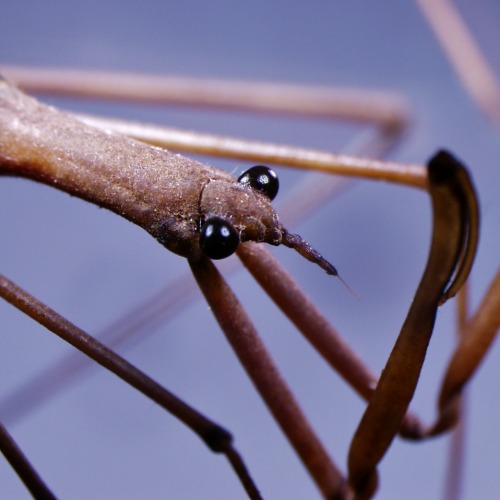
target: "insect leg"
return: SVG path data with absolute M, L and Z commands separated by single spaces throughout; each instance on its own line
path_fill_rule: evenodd
M 228 431 L 213 422 L 170 392 L 108 348 L 23 290 L 4 276 L 0 275 L 0 296 L 20 310 L 24 312 L 51 331 L 84 353 L 98 363 L 111 371 L 180 420 L 199 436 L 212 451 L 225 454 L 251 498 L 260 498 L 258 491 L 237 451 L 232 447 L 232 436 Z
M 0 423 L 0 449 L 3 454 L 12 467 L 16 472 L 27 488 L 35 498 L 43 500 L 51 500 L 56 498 L 38 474 L 12 437 L 4 426 Z
M 248 316 L 236 297 L 210 260 L 204 257 L 198 262 L 189 261 L 192 271 L 215 316 L 237 356 L 271 412 L 315 481 L 318 487 L 326 498 L 346 498 L 346 485 L 342 473 L 333 463 L 314 432 L 254 328 Z

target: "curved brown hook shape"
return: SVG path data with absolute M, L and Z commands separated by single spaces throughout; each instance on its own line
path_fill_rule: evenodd
M 356 498 L 370 498 L 376 490 L 378 482 L 377 466 L 397 434 L 415 390 L 433 329 L 438 307 L 455 294 L 467 278 L 473 262 L 477 246 L 479 219 L 476 197 L 467 170 L 447 152 L 441 151 L 432 158 L 428 165 L 429 188 L 433 210 L 433 230 L 431 247 L 427 265 L 400 334 L 380 378 L 378 385 L 353 438 L 348 459 L 349 481 Z

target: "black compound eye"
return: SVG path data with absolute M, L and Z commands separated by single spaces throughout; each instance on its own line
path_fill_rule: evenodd
M 277 175 L 274 171 L 265 166 L 258 165 L 260 166 L 255 166 L 249 169 L 239 176 L 238 182 L 243 185 L 248 185 L 264 194 L 269 200 L 273 200 L 277 195 L 279 188 L 279 183 Z
M 235 252 L 240 242 L 239 235 L 233 226 L 226 221 L 220 218 L 214 217 L 205 221 L 200 230 L 200 246 L 204 254 L 211 259 L 217 260 L 226 258 Z

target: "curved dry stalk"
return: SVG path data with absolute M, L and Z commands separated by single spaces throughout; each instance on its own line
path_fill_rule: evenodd
M 466 282 L 471 270 L 476 254 L 479 241 L 479 223 L 480 217 L 478 200 L 467 170 L 463 167 L 457 170 L 456 174 L 457 178 L 455 181 L 462 189 L 462 226 L 461 245 L 462 251 L 451 282 L 443 293 L 441 298 L 440 305 L 444 304 L 448 300 L 454 297 Z
M 255 498 L 261 498 L 258 490 L 251 478 L 241 458 L 232 445 L 232 437 L 229 432 L 194 409 L 108 348 L 41 302 L 23 290 L 4 276 L 0 275 L 0 296 L 39 323 L 116 375 L 177 418 L 199 436 L 212 451 L 225 454 L 250 497 Z
M 448 287 L 453 274 L 461 275 L 460 267 L 463 263 L 462 253 L 476 245 L 467 242 L 467 235 L 475 232 L 469 230 L 468 225 L 479 223 L 469 211 L 471 203 L 468 197 L 473 190 L 464 168 L 447 153 L 441 152 L 429 162 L 429 179 L 433 210 L 433 228 L 431 248 L 426 268 L 402 329 L 352 441 L 348 459 L 349 481 L 358 499 L 370 498 L 376 490 L 378 482 L 377 467 L 399 429 L 415 390 L 433 329 L 437 310 Z

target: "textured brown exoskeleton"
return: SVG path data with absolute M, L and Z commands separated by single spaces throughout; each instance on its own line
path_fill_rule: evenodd
M 302 254 L 323 266 L 329 274 L 336 274 L 335 269 L 298 237 L 290 235 L 281 225 L 268 197 L 224 172 L 159 148 L 152 147 L 117 134 L 107 133 L 85 125 L 80 121 L 36 101 L 3 82 L 0 97 L 2 128 L 0 144 L 4 160 L 0 172 L 4 175 L 24 176 L 51 185 L 102 207 L 107 208 L 144 228 L 167 248 L 175 253 L 193 260 L 198 260 L 202 254 L 200 247 L 200 229 L 207 220 L 218 218 L 228 222 L 235 230 L 240 241 L 254 241 L 300 248 Z

